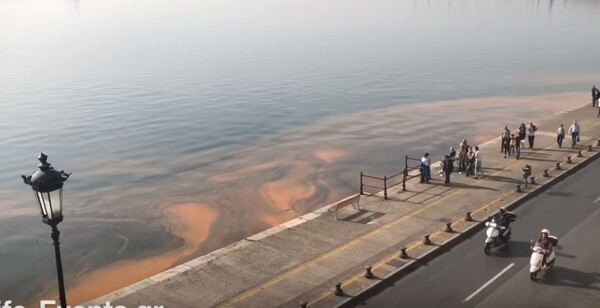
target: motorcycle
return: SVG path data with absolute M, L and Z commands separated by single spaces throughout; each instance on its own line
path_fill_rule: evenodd
M 555 257 L 554 248 L 549 251 L 542 248 L 538 246 L 531 240 L 531 244 L 532 254 L 530 260 L 530 279 L 536 281 L 537 275 L 541 272 L 546 272 L 552 268 L 555 262 Z M 558 239 L 554 236 L 549 237 L 553 242 L 554 246 L 558 243 Z M 547 254 L 546 261 L 543 265 L 543 259 L 545 254 Z
M 485 241 L 484 252 L 486 255 L 490 253 L 492 247 L 497 247 L 502 245 L 506 243 L 510 238 L 511 234 L 511 230 L 510 225 L 508 228 L 500 225 L 494 220 L 490 222 L 486 222 L 485 224 L 488 228 L 487 227 L 486 233 L 487 237 Z M 500 232 L 502 232 L 502 239 L 500 236 Z

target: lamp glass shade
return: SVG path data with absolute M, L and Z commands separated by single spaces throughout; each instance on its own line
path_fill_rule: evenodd
M 62 217 L 62 188 L 56 190 L 48 192 L 35 192 L 38 203 L 39 204 L 42 217 L 51 220 L 57 218 Z

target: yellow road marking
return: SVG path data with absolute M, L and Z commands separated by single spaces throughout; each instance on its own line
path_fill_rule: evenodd
M 317 263 L 326 259 L 333 255 L 343 251 L 363 240 L 390 228 L 398 224 L 447 199 L 459 193 L 464 192 L 464 190 L 457 190 L 435 201 L 405 215 L 396 220 L 389 223 L 381 227 L 363 235 L 316 258 L 295 268 L 264 284 L 247 291 L 225 303 L 217 306 L 222 307 L 240 302 L 250 297 L 263 290 L 280 282 L 289 277 L 293 276 Z M 508 170 L 515 165 L 523 162 L 521 161 L 517 161 L 503 168 L 503 170 L 490 174 L 495 175 Z M 484 208 L 512 193 L 511 191 L 485 205 Z M 422 242 L 416 242 L 407 248 L 407 251 L 415 248 L 419 246 Z M 316 302 L 329 295 L 326 293 L 313 302 Z M 436 231 L 430 236 L 432 237 L 442 232 L 440 231 Z M 545 150 L 555 146 L 551 145 L 542 149 Z M 350 280 L 354 281 L 358 278 L 355 277 Z M 591 126 L 593 127 L 599 125 L 600 123 Z M 477 182 L 481 181 L 484 179 L 476 181 Z M 388 260 L 383 263 L 390 261 Z

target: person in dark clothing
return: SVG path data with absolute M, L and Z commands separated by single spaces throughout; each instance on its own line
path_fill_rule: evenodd
M 474 147 L 469 147 L 468 153 L 467 156 L 467 167 L 466 176 L 474 175 L 475 161 L 475 154 L 473 148 Z
M 444 157 L 442 161 L 442 168 L 444 172 L 445 176 L 445 182 L 443 183 L 447 184 L 450 183 L 450 175 L 453 171 L 454 167 L 454 160 L 449 157 L 448 155 L 444 155 Z
M 592 107 L 595 107 L 598 100 L 600 96 L 600 90 L 594 85 L 591 90 L 592 94 Z
M 498 213 L 493 219 L 497 224 L 506 228 L 508 228 L 511 222 L 512 222 L 516 219 L 517 215 L 511 212 L 506 211 L 506 209 L 501 207 Z M 500 238 L 503 239 L 503 237 L 504 231 L 500 231 Z
M 505 136 L 502 141 L 504 154 L 504 158 L 511 155 L 510 152 L 510 146 L 511 136 Z

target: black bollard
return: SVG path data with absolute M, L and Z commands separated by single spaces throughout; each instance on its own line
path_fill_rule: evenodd
M 548 170 L 549 169 L 545 169 L 544 172 L 543 176 L 545 177 L 549 177 Z
M 556 170 L 561 170 L 560 164 L 558 161 L 556 164 Z
M 430 235 L 429 234 L 425 234 L 424 237 L 423 244 L 426 245 L 431 245 L 432 243 L 430 239 Z
M 577 156 L 578 157 L 583 157 L 582 152 L 583 151 L 579 150 Z
M 592 145 L 589 145 L 588 147 L 588 151 L 591 151 L 589 152 L 593 151 Z
M 409 258 L 408 257 L 408 255 L 406 251 L 407 249 L 406 247 L 402 247 L 401 249 L 400 247 L 400 258 L 405 259 Z
M 471 215 L 471 212 L 469 211 L 470 212 L 466 212 L 466 215 L 465 220 L 469 222 L 474 220 L 472 219 Z
M 373 267 L 369 266 L 365 268 L 365 273 L 364 277 L 368 279 L 372 279 L 374 276 L 372 272 L 372 268 Z
M 600 140 L 597 140 L 597 146 L 600 146 Z
M 453 232 L 453 230 L 450 222 L 446 223 L 445 233 L 446 232 L 450 233 Z
M 344 293 L 341 287 L 343 283 L 339 282 L 337 283 L 336 283 L 335 287 L 334 292 L 333 292 L 335 296 L 342 296 Z
M 302 302 L 300 302 L 300 307 L 302 308 L 306 308 L 308 307 L 308 303 L 304 301 Z
M 516 192 L 522 192 L 521 185 L 516 185 Z
M 535 179 L 536 178 L 532 176 L 530 179 L 530 183 L 532 184 L 536 184 Z
M 571 156 L 567 156 L 567 161 L 565 162 L 569 163 L 572 163 Z

